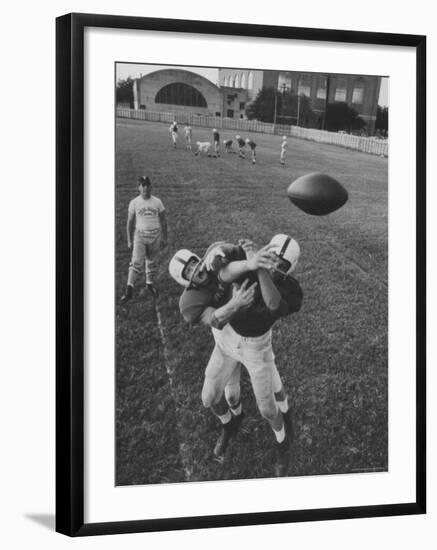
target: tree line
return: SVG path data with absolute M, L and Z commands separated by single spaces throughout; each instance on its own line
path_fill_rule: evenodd
M 281 92 L 272 87 L 260 89 L 254 101 L 247 105 L 246 114 L 249 119 L 255 119 L 265 122 L 281 124 L 297 125 L 302 127 L 324 129 L 330 131 L 344 131 L 350 133 L 366 133 L 366 124 L 355 109 L 348 106 L 346 102 L 327 103 L 324 112 L 316 112 L 312 109 L 310 99 L 305 95 L 299 95 L 289 91 Z M 375 128 L 375 132 L 387 138 L 388 132 L 388 107 L 378 107 Z

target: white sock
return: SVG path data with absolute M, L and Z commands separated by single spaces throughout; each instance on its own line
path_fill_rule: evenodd
M 232 419 L 232 415 L 230 411 L 229 410 L 223 415 L 217 415 L 223 425 L 227 423 Z
M 242 412 L 242 407 L 241 400 L 238 405 L 235 407 L 231 407 L 232 414 L 233 413 L 235 416 L 239 416 Z
M 281 429 L 278 431 L 277 431 L 273 429 L 276 439 L 278 442 L 279 443 L 283 442 L 285 438 L 285 429 L 284 424 Z
M 284 414 L 288 411 L 288 401 L 286 397 L 283 401 L 277 401 L 277 404 L 281 412 Z

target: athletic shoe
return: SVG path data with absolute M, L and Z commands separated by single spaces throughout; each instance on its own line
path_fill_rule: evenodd
M 290 444 L 293 442 L 294 438 L 294 427 L 292 419 L 292 412 L 290 408 L 289 408 L 286 413 L 282 413 L 283 415 L 283 420 L 285 428 L 286 436 L 288 439 Z
M 133 295 L 133 288 L 131 285 L 127 285 L 125 293 L 121 298 L 121 302 L 124 303 L 132 299 Z
M 146 288 L 152 295 L 156 296 L 158 293 L 156 287 L 154 287 L 153 283 L 146 283 Z
M 221 464 L 224 464 L 225 454 L 231 438 L 235 436 L 241 424 L 242 418 L 242 414 L 236 416 L 232 416 L 231 420 L 227 423 L 222 425 L 222 429 L 214 449 L 214 459 Z
M 275 474 L 276 477 L 282 477 L 287 475 L 290 462 L 290 443 L 286 435 L 285 440 L 280 443 L 276 443 L 276 451 Z

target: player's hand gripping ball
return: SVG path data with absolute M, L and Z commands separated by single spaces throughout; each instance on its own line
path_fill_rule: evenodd
M 291 202 L 303 211 L 309 214 L 320 216 L 334 212 L 343 206 L 348 201 L 348 194 L 345 188 L 335 179 L 327 175 L 320 173 L 310 173 L 299 178 L 290 184 L 287 190 L 287 194 Z

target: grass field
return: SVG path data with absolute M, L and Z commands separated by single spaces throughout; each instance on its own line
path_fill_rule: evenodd
M 214 344 L 210 331 L 203 327 L 189 328 L 177 310 L 181 288 L 169 278 L 167 266 L 174 251 L 186 247 L 201 255 L 209 244 L 220 239 L 232 241 L 246 237 L 264 245 L 276 232 L 290 233 L 301 245 L 301 258 L 295 274 L 305 292 L 302 311 L 275 324 L 273 343 L 278 367 L 293 406 L 296 431 L 290 475 L 294 476 L 386 470 L 388 462 L 387 313 L 387 185 L 388 160 L 333 146 L 290 138 L 286 168 L 279 166 L 280 136 L 251 135 L 258 145 L 258 164 L 254 166 L 235 155 L 224 155 L 221 159 L 195 157 L 184 149 L 181 139 L 177 150 L 172 149 L 167 125 L 118 119 L 116 137 L 116 297 L 122 296 L 131 252 L 126 247 L 125 225 L 129 200 L 137 195 L 136 177 L 147 173 L 155 186 L 152 191 L 166 206 L 169 225 L 169 250 L 161 254 L 158 283 L 160 293 L 156 300 L 144 291 L 144 279 L 140 279 L 135 289 L 135 300 L 125 305 L 116 305 L 116 485 L 272 477 L 274 435 L 257 411 L 246 373 L 242 377 L 242 400 L 247 415 L 246 428 L 233 443 L 223 467 L 210 460 L 219 427 L 212 413 L 203 409 L 200 397 L 204 371 Z M 349 202 L 341 210 L 326 217 L 312 217 L 301 212 L 288 201 L 284 190 L 293 179 L 313 171 L 325 172 L 342 182 L 349 192 Z M 193 128 L 194 141 L 211 139 L 211 130 Z M 223 131 L 221 137 L 234 137 L 232 131 Z

